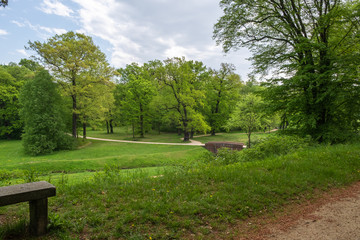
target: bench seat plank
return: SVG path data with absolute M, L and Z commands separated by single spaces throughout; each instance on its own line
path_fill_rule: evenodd
M 51 197 L 56 195 L 56 187 L 53 185 L 45 181 L 39 181 L 41 182 L 36 182 L 14 185 L 10 186 L 0 187 L 0 206 L 3 206 L 17 203 L 24 202 L 32 201 L 46 198 Z

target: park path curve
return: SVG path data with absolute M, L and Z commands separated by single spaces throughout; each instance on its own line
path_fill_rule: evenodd
M 85 137 L 88 139 L 103 141 L 113 142 L 128 143 L 146 144 L 161 145 L 169 145 L 186 146 L 204 146 L 206 145 L 198 141 L 192 140 L 190 140 L 190 143 L 171 143 L 153 142 L 133 141 L 123 140 L 108 139 L 89 137 Z
M 360 181 L 345 190 L 331 197 L 325 198 L 324 205 L 321 205 L 313 211 L 308 212 L 305 216 L 296 221 L 294 225 L 282 230 L 278 229 L 272 232 L 267 240 L 313 240 L 360 240 Z

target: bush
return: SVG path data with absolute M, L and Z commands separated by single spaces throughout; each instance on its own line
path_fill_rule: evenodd
M 255 143 L 253 143 L 252 148 L 241 150 L 243 151 L 233 151 L 227 148 L 223 148 L 219 149 L 216 155 L 209 152 L 203 154 L 202 159 L 203 162 L 215 164 L 224 165 L 232 164 L 238 162 L 256 161 L 264 159 L 268 157 L 287 154 L 308 146 L 311 144 L 310 138 L 302 138 L 297 136 L 277 135 L 272 135 L 270 136 L 259 140 Z
M 309 146 L 311 142 L 310 138 L 302 138 L 297 136 L 277 135 L 272 135 L 268 137 L 260 140 L 251 148 L 242 151 L 240 155 L 240 161 L 252 161 L 261 160 L 267 157 L 278 155 L 284 155 L 299 149 Z

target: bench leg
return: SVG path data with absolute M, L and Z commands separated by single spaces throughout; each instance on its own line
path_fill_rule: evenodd
M 47 230 L 48 218 L 48 200 L 49 199 L 45 198 L 43 199 L 31 201 L 29 202 L 30 212 L 30 233 L 33 235 L 39 236 L 45 234 Z

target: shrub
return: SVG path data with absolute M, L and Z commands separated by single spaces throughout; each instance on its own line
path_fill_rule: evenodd
M 310 138 L 302 138 L 297 136 L 277 135 L 272 135 L 268 137 L 260 140 L 251 148 L 242 151 L 240 155 L 240 161 L 252 161 L 261 160 L 267 157 L 278 155 L 284 155 L 299 149 L 309 146 L 311 142 Z
M 201 158 L 203 162 L 208 163 L 214 164 L 225 165 L 236 163 L 236 162 L 255 161 L 261 160 L 271 156 L 284 155 L 295 151 L 302 148 L 309 146 L 311 142 L 309 138 L 302 138 L 297 136 L 277 135 L 272 135 L 266 138 L 258 140 L 253 146 L 252 148 L 241 150 L 243 151 L 233 151 L 227 148 L 223 148 L 219 149 L 217 154 L 215 155 L 210 152 L 205 153 Z

